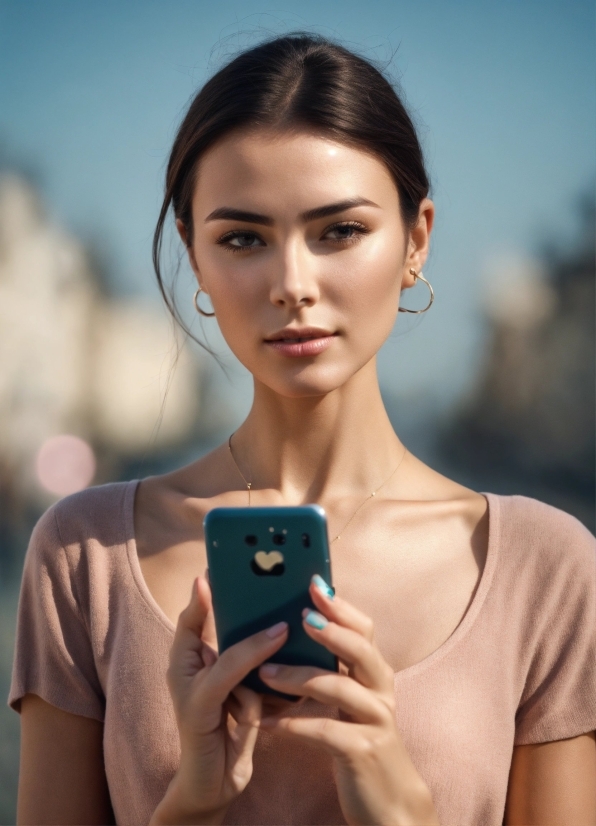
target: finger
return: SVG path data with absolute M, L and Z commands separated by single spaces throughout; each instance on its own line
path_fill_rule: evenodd
M 255 711 L 260 714 L 262 703 L 261 695 L 244 685 L 237 685 L 226 701 L 226 706 L 234 719 L 238 723 L 243 723 L 252 720 L 258 721 L 259 714 L 255 715 Z
M 262 708 L 262 697 L 258 694 L 245 686 L 239 685 L 229 694 L 226 702 L 226 706 L 234 720 L 239 724 L 259 725 Z
M 209 667 L 213 665 L 216 661 L 218 657 L 217 652 L 212 649 L 209 645 L 203 642 L 203 645 L 201 649 L 201 655 L 204 667 Z
M 247 674 L 274 654 L 287 641 L 288 627 L 287 622 L 280 622 L 269 628 L 255 634 L 231 646 L 222 653 L 206 676 L 203 687 L 205 702 L 213 702 L 222 704 L 230 693 L 242 680 Z
M 229 739 L 235 758 L 230 761 L 230 754 L 226 754 L 226 761 L 232 770 L 238 758 L 243 755 L 247 756 L 252 755 L 255 746 L 259 731 L 259 721 L 234 724 L 233 728 L 228 727 L 228 733 Z
M 389 711 L 376 695 L 359 683 L 349 677 L 314 667 L 300 666 L 289 666 L 267 663 L 259 669 L 259 675 L 264 682 L 273 688 L 285 693 L 309 697 L 325 705 L 336 706 L 357 722 L 376 724 L 387 722 Z
M 336 595 L 332 591 L 325 581 L 319 575 L 314 575 L 309 588 L 309 593 L 317 609 L 328 619 L 336 623 L 359 633 L 370 642 L 373 642 L 374 634 L 374 626 L 372 620 L 366 615 L 347 601 Z
M 260 695 L 244 686 L 237 686 L 230 694 L 225 705 L 230 715 L 228 719 L 228 732 L 230 745 L 234 756 L 227 752 L 226 761 L 232 770 L 238 767 L 237 761 L 243 759 L 249 759 L 254 750 L 260 726 L 260 720 L 262 716 L 262 703 Z
M 303 613 L 303 628 L 310 637 L 324 646 L 349 666 L 349 674 L 360 683 L 366 687 L 384 693 L 393 691 L 393 672 L 376 647 L 358 632 L 329 621 L 320 614 L 305 609 Z
M 284 717 L 280 718 L 262 718 L 261 727 L 266 730 L 281 736 L 290 737 L 307 744 L 322 747 L 333 756 L 343 758 L 359 750 L 365 751 L 367 745 L 365 741 L 366 729 L 352 722 L 343 722 L 331 718 Z
M 193 582 L 190 601 L 186 608 L 180 613 L 178 620 L 170 653 L 170 669 L 174 672 L 192 676 L 198 668 L 202 668 L 204 664 L 202 656 L 204 646 L 201 636 L 205 621 L 211 609 L 211 594 L 207 584 L 202 577 L 197 577 Z
M 218 647 L 215 623 L 212 601 L 211 588 L 207 577 L 199 577 L 198 588 L 199 594 L 205 605 L 209 606 L 203 625 L 201 637 L 213 650 L 217 652 Z
M 294 700 L 290 700 L 270 694 L 262 694 L 262 716 L 274 716 L 286 713 L 291 709 L 294 711 L 306 702 L 308 698 L 304 696 Z

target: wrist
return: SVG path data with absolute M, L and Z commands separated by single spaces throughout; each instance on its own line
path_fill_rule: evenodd
M 218 826 L 222 824 L 227 810 L 227 806 L 217 809 L 206 810 L 197 805 L 186 796 L 180 786 L 178 775 L 175 775 L 170 784 L 163 799 L 159 803 L 150 820 L 149 826 Z
M 398 826 L 440 826 L 430 791 L 420 777 L 409 788 L 408 794 L 404 796 L 400 802 L 399 809 L 391 822 Z

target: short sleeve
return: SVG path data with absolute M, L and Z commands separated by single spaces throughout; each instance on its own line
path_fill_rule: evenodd
M 558 524 L 553 527 L 550 543 L 557 551 L 544 554 L 537 577 L 542 594 L 534 611 L 533 629 L 527 642 L 534 651 L 521 702 L 516 717 L 515 745 L 547 742 L 574 737 L 596 729 L 596 541 L 593 535 L 571 516 L 551 508 L 559 517 Z
M 65 549 L 60 540 L 56 511 L 59 503 L 45 512 L 35 527 L 26 553 L 18 607 L 14 659 L 8 705 L 20 714 L 21 698 L 28 693 L 33 693 L 62 710 L 103 721 L 105 701 L 96 670 L 90 638 L 76 595 L 76 575 L 71 569 Z

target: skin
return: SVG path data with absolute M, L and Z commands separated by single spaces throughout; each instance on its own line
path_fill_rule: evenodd
M 310 134 L 278 134 L 260 131 L 227 135 L 202 158 L 194 188 L 192 229 L 177 224 L 199 284 L 211 300 L 221 329 L 234 354 L 253 373 L 255 390 L 253 409 L 233 438 L 234 455 L 245 477 L 251 480 L 255 506 L 320 502 L 327 512 L 330 536 L 342 535 L 330 548 L 337 596 L 331 601 L 311 585 L 312 600 L 328 624 L 320 631 L 304 623 L 305 632 L 338 655 L 342 670 L 336 675 L 314 669 L 284 667 L 274 675 L 260 674 L 273 687 L 339 707 L 340 721 L 289 717 L 283 700 L 266 699 L 238 685 L 244 675 L 283 646 L 286 633 L 249 637 L 218 656 L 209 586 L 196 572 L 207 566 L 201 519 L 214 506 L 247 504 L 246 487 L 225 446 L 173 473 L 142 480 L 135 505 L 135 532 L 141 570 L 154 599 L 177 627 L 167 677 L 181 740 L 181 765 L 150 823 L 217 823 L 251 778 L 253 749 L 259 725 L 282 738 L 302 739 L 331 754 L 341 808 L 348 823 L 437 824 L 430 793 L 412 764 L 394 720 L 392 673 L 426 658 L 453 633 L 471 602 L 485 564 L 488 529 L 485 498 L 440 475 L 408 453 L 394 475 L 405 450 L 386 416 L 378 386 L 375 356 L 395 323 L 401 291 L 415 285 L 410 271 L 424 268 L 434 213 L 432 201 L 422 201 L 416 226 L 407 230 L 400 216 L 398 192 L 386 167 L 370 153 Z M 18 823 L 111 823 L 101 752 L 102 725 L 58 710 L 30 694 L 22 704 L 23 741 Z M 596 824 L 594 736 L 587 734 L 570 740 L 515 748 L 510 775 L 506 823 Z M 330 347 L 315 357 L 291 359 L 274 350 L 264 339 L 287 326 L 319 326 L 334 334 Z M 368 201 L 331 215 L 304 215 L 315 208 L 357 198 Z M 212 216 L 224 207 L 267 216 L 265 223 Z M 344 533 L 343 528 L 365 498 L 386 481 L 375 498 L 361 508 Z M 383 620 L 390 611 L 401 634 L 394 635 Z M 91 776 L 90 795 L 76 794 Z M 345 227 L 355 221 L 363 232 Z

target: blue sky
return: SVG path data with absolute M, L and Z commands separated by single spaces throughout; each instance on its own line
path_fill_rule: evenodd
M 420 128 L 432 179 L 438 215 L 431 261 L 424 272 L 436 288 L 437 300 L 425 320 L 402 319 L 380 357 L 383 384 L 394 393 L 427 393 L 451 401 L 470 381 L 481 351 L 482 329 L 478 308 L 487 261 L 497 253 L 532 252 L 545 237 L 564 242 L 571 232 L 575 197 L 594 182 L 596 107 L 594 84 L 594 3 L 581 0 L 409 2 L 287 2 L 155 0 L 0 0 L 0 155 L 38 170 L 49 211 L 69 229 L 102 245 L 113 269 L 115 282 L 122 292 L 156 294 L 150 266 L 150 241 L 162 191 L 163 172 L 175 128 L 193 91 L 236 50 L 269 34 L 298 29 L 314 30 L 335 38 L 374 59 L 385 60 L 394 54 L 390 70 L 401 82 L 410 108 Z

